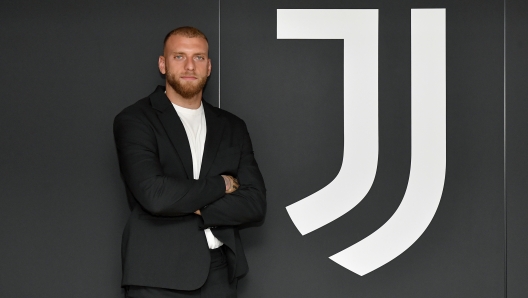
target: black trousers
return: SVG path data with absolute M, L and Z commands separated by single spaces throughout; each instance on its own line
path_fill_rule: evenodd
M 237 282 L 236 278 L 231 284 L 229 280 L 227 264 L 223 246 L 214 250 L 210 250 L 211 254 L 211 264 L 208 277 L 204 285 L 200 289 L 189 291 L 175 290 L 138 286 L 128 286 L 126 298 L 188 298 L 192 297 L 209 298 L 236 298 L 237 294 L 236 290 L 237 286 Z

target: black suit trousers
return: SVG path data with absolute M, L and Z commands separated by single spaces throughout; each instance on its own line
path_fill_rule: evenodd
M 210 251 L 211 253 L 211 264 L 208 276 L 204 285 L 198 289 L 189 291 L 179 290 L 174 290 L 158 288 L 138 286 L 128 286 L 126 298 L 189 298 L 193 297 L 208 298 L 236 298 L 237 296 L 236 288 L 238 279 L 236 279 L 230 282 L 224 248 L 222 247 Z

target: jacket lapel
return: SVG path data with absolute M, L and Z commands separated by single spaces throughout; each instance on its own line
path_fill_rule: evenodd
M 199 178 L 201 179 L 205 177 L 214 161 L 217 151 L 222 139 L 222 135 L 224 127 L 224 123 L 223 119 L 217 114 L 212 106 L 203 100 L 202 102 L 204 109 L 206 119 L 207 131 L 203 154 L 202 161 Z
M 187 135 L 184 127 L 180 119 L 170 101 L 164 93 L 165 88 L 159 85 L 154 92 L 150 95 L 151 103 L 153 108 L 159 111 L 158 116 L 170 140 L 177 152 L 183 165 L 188 178 L 193 179 L 193 174 L 192 157 Z

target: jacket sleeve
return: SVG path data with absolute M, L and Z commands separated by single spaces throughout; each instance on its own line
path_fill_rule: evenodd
M 201 214 L 203 218 L 205 227 L 226 226 L 233 226 L 254 223 L 259 223 L 263 222 L 266 212 L 266 191 L 262 175 L 255 159 L 250 138 L 244 123 L 242 150 L 236 179 L 237 178 L 240 184 L 239 189 L 232 193 L 226 195 L 201 209 Z
M 178 216 L 190 214 L 204 206 L 210 204 L 225 195 L 225 182 L 221 176 L 213 176 L 198 180 L 190 179 L 181 179 L 164 175 L 158 156 L 158 148 L 153 128 L 144 120 L 130 113 L 122 113 L 114 119 L 114 135 L 121 173 L 127 186 L 140 205 L 149 213 L 156 216 Z

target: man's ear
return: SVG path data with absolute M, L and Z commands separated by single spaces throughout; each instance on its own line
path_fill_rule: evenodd
M 211 71 L 212 67 L 211 63 L 211 59 L 209 57 L 208 60 L 208 71 L 207 75 L 209 78 Z
M 163 56 L 159 56 L 158 63 L 159 70 L 162 74 L 166 74 L 165 59 L 165 57 Z

